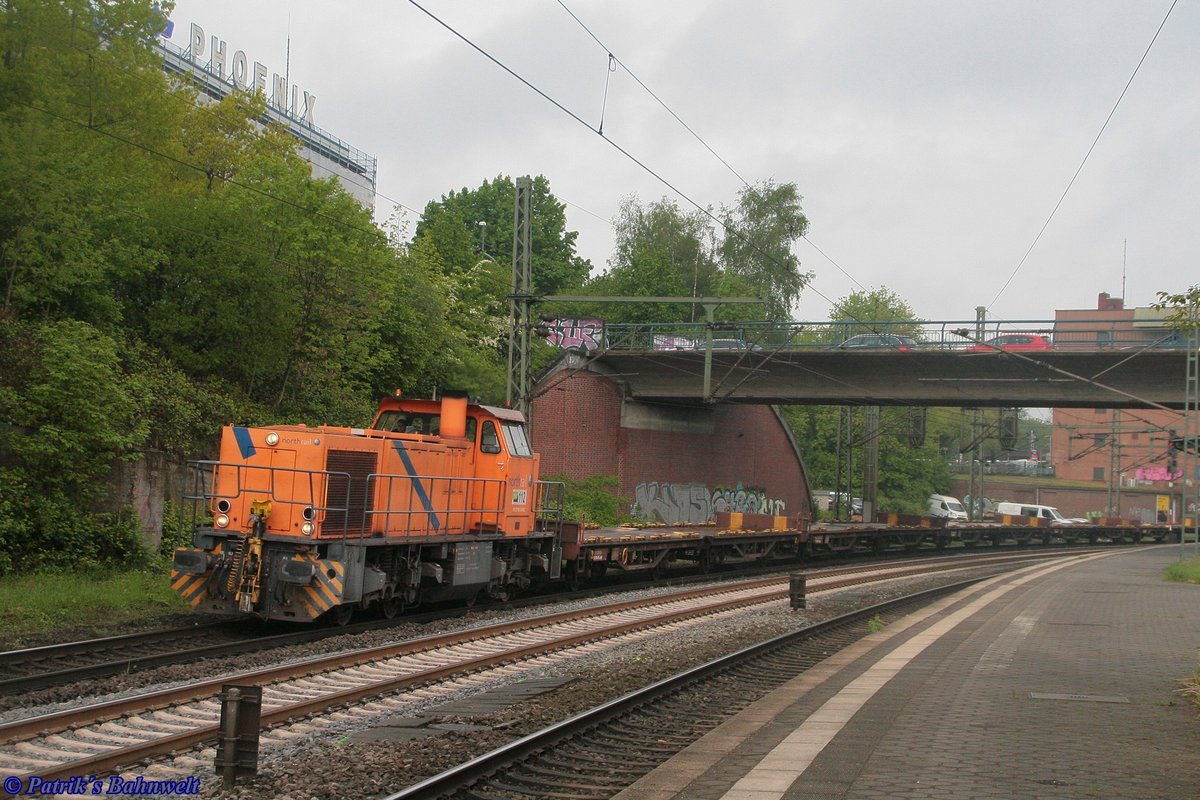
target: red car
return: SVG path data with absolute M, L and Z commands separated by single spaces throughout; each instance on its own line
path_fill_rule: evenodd
M 1052 349 L 1051 341 L 1045 336 L 1039 334 L 1021 333 L 1011 333 L 997 336 L 982 343 L 971 346 L 967 350 L 976 351 L 1011 350 L 1016 351 L 1044 351 Z

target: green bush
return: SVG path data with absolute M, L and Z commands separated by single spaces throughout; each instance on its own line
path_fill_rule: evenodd
M 131 509 L 119 514 L 82 511 L 69 497 L 59 492 L 41 494 L 29 492 L 19 474 L 9 470 L 0 470 L 0 481 L 13 492 L 0 501 L 0 574 L 46 568 L 65 569 L 124 567 L 136 567 L 148 564 L 151 556 L 146 550 L 136 516 Z M 22 503 L 14 502 L 14 498 L 24 498 Z
M 562 475 L 545 477 L 546 480 L 565 483 L 565 508 L 564 515 L 567 520 L 583 521 L 604 526 L 616 525 L 631 519 L 628 512 L 631 505 L 629 500 L 618 495 L 619 480 L 616 476 L 606 475 L 595 475 L 579 480 L 574 480 Z
M 193 544 L 191 538 L 193 521 L 189 513 L 182 513 L 179 505 L 170 500 L 164 502 L 161 536 L 158 552 L 159 556 L 169 562 L 172 558 L 175 549 L 181 547 L 189 547 Z

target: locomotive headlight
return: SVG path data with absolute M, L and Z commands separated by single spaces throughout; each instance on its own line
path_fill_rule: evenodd
M 304 522 L 300 527 L 302 534 L 307 536 L 312 535 L 314 531 L 314 527 L 313 523 L 309 522 Z
M 219 528 L 224 528 L 228 526 L 229 522 L 229 517 L 225 514 L 219 514 L 215 517 L 214 522 L 215 526 Z
M 265 443 L 269 446 L 276 446 L 279 442 L 280 438 L 278 432 L 268 432 L 265 436 Z

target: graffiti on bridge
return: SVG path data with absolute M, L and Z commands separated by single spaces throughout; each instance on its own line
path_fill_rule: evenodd
M 582 319 L 562 318 L 544 319 L 539 323 L 539 328 L 545 327 L 547 341 L 563 349 L 582 349 L 589 353 L 600 349 L 604 339 L 604 323 L 601 319 L 587 318 Z
M 784 500 L 769 498 L 764 489 L 748 488 L 739 483 L 731 487 L 719 486 L 711 490 L 702 484 L 680 484 L 648 482 L 637 485 L 635 492 L 635 502 L 631 510 L 632 516 L 642 521 L 669 524 L 711 522 L 717 512 L 733 512 L 781 515 L 787 513 Z

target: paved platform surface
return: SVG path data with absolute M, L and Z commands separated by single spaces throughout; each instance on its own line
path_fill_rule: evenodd
M 981 584 L 895 622 L 768 695 L 619 795 L 620 800 L 716 800 L 919 799 L 1108 798 L 1200 799 L 1200 715 L 1179 689 L 1197 667 L 1200 642 L 1200 586 L 1164 582 L 1161 571 L 1181 554 L 1176 544 L 1045 563 Z

